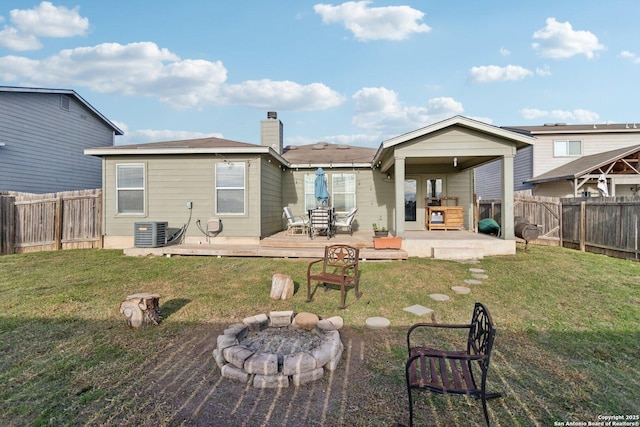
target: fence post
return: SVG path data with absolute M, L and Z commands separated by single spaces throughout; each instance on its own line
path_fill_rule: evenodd
M 14 254 L 15 250 L 15 196 L 0 195 L 0 255 Z
M 586 202 L 581 200 L 580 207 L 580 250 L 584 252 L 586 249 L 586 211 L 585 213 L 586 207 Z
M 62 248 L 63 221 L 62 215 L 63 211 L 63 206 L 62 208 L 63 201 L 62 197 L 58 197 L 56 203 L 55 215 L 54 222 L 54 240 L 55 250 L 61 250 Z

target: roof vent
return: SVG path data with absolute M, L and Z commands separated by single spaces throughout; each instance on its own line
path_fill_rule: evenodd
M 338 146 L 337 144 L 337 149 L 343 150 L 345 149 L 349 149 L 350 147 L 348 145 L 344 144 L 339 144 Z
M 313 150 L 321 150 L 325 149 L 326 143 L 316 143 L 318 144 L 314 144 L 312 147 Z
M 548 127 L 553 126 L 555 126 L 555 123 L 544 123 L 544 126 Z
M 277 119 L 277 112 L 273 111 L 269 111 L 268 113 L 267 111 L 267 119 Z
M 567 123 L 563 122 L 558 122 L 560 123 L 555 123 L 555 126 L 567 126 Z

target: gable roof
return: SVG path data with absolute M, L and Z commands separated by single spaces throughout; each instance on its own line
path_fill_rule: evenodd
M 64 89 L 34 88 L 22 87 L 0 86 L 0 92 L 27 93 L 57 94 L 70 96 L 74 98 L 104 122 L 109 127 L 113 130 L 116 135 L 122 135 L 125 133 L 120 129 L 84 99 L 78 94 L 74 90 Z
M 640 145 L 627 147 L 582 157 L 557 168 L 526 181 L 528 183 L 540 183 L 568 179 L 574 179 L 590 173 L 600 168 L 634 154 L 640 154 Z
M 532 137 L 521 132 L 516 132 L 509 129 L 505 129 L 459 115 L 450 118 L 427 126 L 404 134 L 387 140 L 382 142 L 374 158 L 374 163 L 378 161 L 382 157 L 383 152 L 395 146 L 449 127 L 458 126 L 470 129 L 514 142 L 518 149 L 529 145 L 533 145 L 536 140 Z

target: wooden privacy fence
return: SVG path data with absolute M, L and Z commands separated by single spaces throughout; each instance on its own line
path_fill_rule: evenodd
M 639 248 L 640 242 L 640 197 L 578 198 L 558 198 L 534 196 L 523 194 L 517 194 L 514 199 L 514 216 L 527 218 L 530 223 L 538 225 L 540 236 L 533 244 L 549 244 L 622 258 L 640 260 Z M 479 219 L 490 218 L 500 222 L 501 208 L 501 200 L 480 200 L 477 204 Z
M 620 258 L 639 259 L 640 227 L 640 197 L 607 197 L 605 198 L 583 199 L 562 199 L 562 231 L 561 240 L 564 247 L 608 255 Z
M 7 254 L 79 248 L 102 248 L 102 228 L 101 219 L 102 204 L 101 189 L 46 194 L 8 193 L 0 194 L 0 254 Z

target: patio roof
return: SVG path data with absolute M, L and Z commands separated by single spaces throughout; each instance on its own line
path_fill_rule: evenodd
M 627 162 L 628 170 L 633 174 L 639 174 L 638 158 L 640 155 L 640 145 L 636 145 L 596 154 L 581 157 L 571 162 L 526 181 L 533 184 L 576 178 L 596 172 L 598 174 L 602 173 L 611 174 L 609 173 L 617 174 L 624 173 L 624 171 L 616 171 L 612 164 L 621 161 L 627 157 L 635 156 L 635 166 Z M 611 168 L 604 168 L 607 166 L 612 166 Z
M 448 129 L 461 128 L 468 132 L 480 135 L 488 140 L 503 141 L 511 144 L 517 149 L 523 148 L 535 144 L 535 138 L 525 133 L 502 128 L 461 116 L 455 116 L 450 118 L 387 140 L 382 142 L 373 160 L 373 165 L 380 166 L 383 173 L 394 165 L 393 159 L 395 150 L 403 145 L 407 145 L 413 142 L 430 137 Z M 451 164 L 454 157 L 459 166 L 458 170 L 476 167 L 496 159 L 497 156 L 483 149 L 477 148 L 471 144 L 466 146 L 450 144 L 451 148 L 446 151 L 441 150 L 423 150 L 419 157 L 408 158 L 407 163 L 419 163 L 425 165 Z

